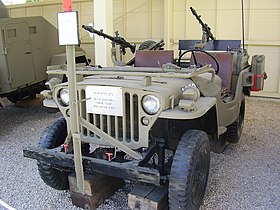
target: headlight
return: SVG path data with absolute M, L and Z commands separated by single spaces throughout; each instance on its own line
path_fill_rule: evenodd
M 145 112 L 149 114 L 155 114 L 159 111 L 160 107 L 160 101 L 156 96 L 152 95 L 145 95 L 142 100 L 142 105 Z
M 199 99 L 200 95 L 200 92 L 198 88 L 193 86 L 190 86 L 186 87 L 182 94 L 183 99 L 195 101 Z
M 68 106 L 69 104 L 69 90 L 67 89 L 62 89 L 60 92 L 60 96 L 61 102 L 64 104 L 62 105 Z

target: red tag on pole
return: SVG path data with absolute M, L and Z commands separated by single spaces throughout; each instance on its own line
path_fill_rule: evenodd
M 71 12 L 72 10 L 72 4 L 73 6 L 72 1 L 73 0 L 63 0 L 63 4 L 64 12 Z

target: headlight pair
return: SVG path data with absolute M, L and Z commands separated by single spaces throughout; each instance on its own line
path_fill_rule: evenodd
M 142 100 L 142 106 L 143 108 L 146 113 L 151 115 L 155 114 L 159 111 L 160 107 L 160 102 L 159 98 L 153 95 L 145 95 Z M 68 106 L 69 104 L 69 90 L 65 88 L 64 88 L 59 91 L 59 95 L 62 103 L 64 106 Z

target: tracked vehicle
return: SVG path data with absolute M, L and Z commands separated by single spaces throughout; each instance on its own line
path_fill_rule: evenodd
M 98 173 L 157 186 L 169 188 L 169 209 L 198 209 L 203 200 L 208 177 L 210 162 L 210 148 L 215 152 L 222 152 L 227 142 L 236 143 L 240 138 L 244 122 L 245 104 L 245 96 L 252 90 L 259 90 L 263 89 L 264 69 L 264 56 L 254 56 L 252 64 L 247 63 L 249 57 L 244 49 L 235 49 L 229 45 L 238 42 L 214 40 L 209 46 L 220 51 L 209 52 L 199 49 L 193 49 L 187 44 L 192 42 L 181 41 L 181 53 L 178 59 L 174 60 L 173 50 L 157 50 L 153 51 L 143 50 L 136 51 L 134 66 L 96 67 L 85 66 L 76 68 L 76 84 L 69 82 L 58 84 L 53 88 L 53 99 L 63 116 L 48 128 L 43 135 L 38 148 L 28 148 L 24 150 L 24 156 L 38 160 L 39 172 L 45 183 L 56 189 L 68 189 L 68 173 L 75 171 L 77 176 L 83 177 L 84 173 L 93 174 Z M 66 69 L 57 66 L 49 68 L 48 74 L 66 74 Z M 69 94 L 75 93 L 76 97 L 74 101 L 69 100 Z M 188 60 L 183 58 L 188 52 L 192 55 Z M 72 103 L 76 103 L 76 109 L 71 112 Z M 78 130 L 71 130 L 76 122 Z M 77 160 L 82 160 L 79 166 Z M 82 180 L 80 184 L 82 190 Z

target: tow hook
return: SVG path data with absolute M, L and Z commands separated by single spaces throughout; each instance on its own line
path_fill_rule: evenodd
M 67 153 L 69 151 L 68 146 L 68 144 L 63 144 L 61 145 L 63 148 L 65 153 Z

